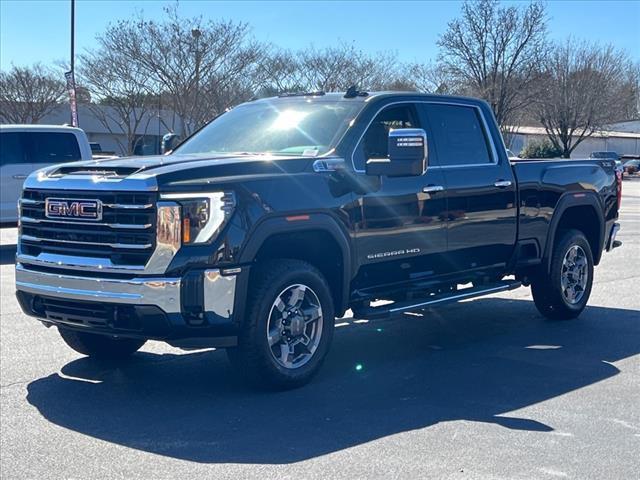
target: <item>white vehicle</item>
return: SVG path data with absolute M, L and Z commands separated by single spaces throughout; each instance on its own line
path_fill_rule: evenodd
M 78 128 L 63 126 L 35 125 L 0 125 L 0 223 L 17 222 L 17 202 L 20 197 L 24 181 L 31 172 L 50 165 L 80 160 L 90 160 L 92 156 L 90 145 L 84 131 Z

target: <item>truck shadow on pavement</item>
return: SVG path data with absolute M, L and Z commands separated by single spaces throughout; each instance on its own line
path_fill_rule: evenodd
M 337 329 L 332 350 L 319 376 L 307 386 L 294 391 L 270 393 L 252 391 L 236 378 L 222 351 L 181 354 L 157 354 L 141 352 L 127 366 L 110 369 L 83 358 L 68 363 L 60 372 L 29 383 L 27 400 L 50 422 L 101 440 L 165 456 L 204 463 L 290 463 L 320 456 L 401 432 L 427 428 L 440 422 L 462 420 L 493 423 L 505 428 L 541 432 L 554 431 L 554 427 L 533 418 L 522 418 L 508 413 L 610 378 L 620 372 L 612 363 L 640 352 L 640 325 L 637 311 L 590 306 L 577 321 L 549 322 L 542 319 L 530 301 L 487 298 L 426 312 L 397 319 L 368 323 L 350 323 Z

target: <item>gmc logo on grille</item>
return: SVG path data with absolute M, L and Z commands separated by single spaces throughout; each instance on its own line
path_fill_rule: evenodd
M 49 198 L 45 200 L 45 214 L 47 218 L 74 218 L 99 221 L 102 217 L 102 203 L 98 200 L 71 199 L 55 198 Z

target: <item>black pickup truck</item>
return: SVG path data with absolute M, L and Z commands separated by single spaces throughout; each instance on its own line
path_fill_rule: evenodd
M 149 338 L 187 349 L 213 347 L 226 348 L 230 358 L 250 380 L 284 389 L 305 383 L 318 370 L 331 344 L 335 318 L 350 308 L 356 317 L 372 319 L 530 285 L 536 306 L 544 316 L 554 319 L 576 318 L 585 307 L 603 251 L 614 248 L 622 186 L 612 160 L 510 161 L 489 105 L 477 99 L 409 93 L 366 93 L 351 89 L 346 93 L 312 93 L 257 100 L 242 104 L 214 120 L 166 156 L 77 162 L 43 169 L 28 177 L 20 203 L 21 218 L 16 270 L 17 297 L 23 310 L 47 326 L 57 326 L 65 343 L 82 354 L 104 359 L 121 359 L 137 351 Z

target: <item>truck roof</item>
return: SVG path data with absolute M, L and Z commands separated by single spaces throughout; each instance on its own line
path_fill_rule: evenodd
M 26 130 L 35 131 L 45 132 L 62 131 L 82 131 L 82 129 L 75 127 L 63 125 L 52 125 L 30 124 L 4 124 L 0 125 L 0 129 L 8 131 L 28 131 Z
M 479 103 L 484 101 L 478 98 L 461 96 L 445 95 L 412 91 L 374 91 L 372 92 L 358 92 L 356 96 L 346 97 L 344 92 L 315 92 L 287 94 L 274 97 L 270 97 L 253 100 L 253 102 L 269 102 L 287 100 L 292 100 L 307 101 L 312 98 L 315 101 L 323 101 L 334 102 L 338 101 L 353 102 L 368 102 L 374 99 L 390 98 L 397 97 L 417 97 L 434 100 L 455 100 L 470 101 Z

